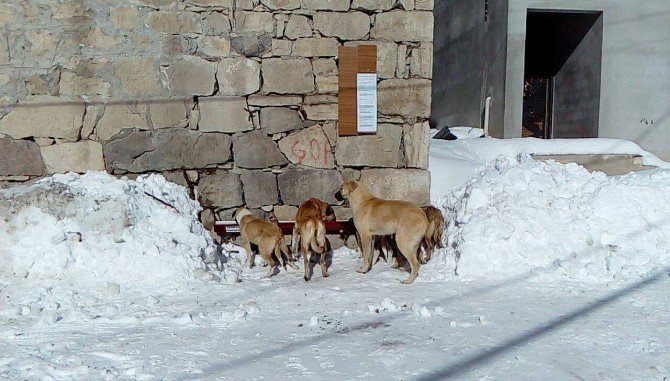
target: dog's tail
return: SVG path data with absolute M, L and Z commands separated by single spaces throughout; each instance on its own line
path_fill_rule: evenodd
M 433 237 L 433 242 L 440 248 L 444 248 L 445 246 L 443 239 L 445 224 L 444 220 L 438 220 L 435 229 Z
M 312 250 L 317 253 L 323 254 L 326 250 L 326 230 L 325 223 L 320 219 L 312 219 L 306 223 L 306 227 L 307 233 L 310 238 L 310 245 Z

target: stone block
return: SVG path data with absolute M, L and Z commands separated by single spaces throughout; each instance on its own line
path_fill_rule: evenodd
M 361 180 L 370 190 L 374 196 L 386 199 L 394 199 L 410 201 L 422 206 L 430 204 L 430 172 L 426 170 L 416 169 L 363 169 L 361 175 Z
M 302 128 L 303 124 L 302 120 L 297 110 L 295 110 L 285 107 L 269 107 L 260 109 L 260 124 L 261 128 L 265 133 L 270 135 L 278 133 L 291 131 L 297 129 Z
M 232 133 L 252 130 L 254 127 L 247 106 L 245 99 L 241 97 L 208 97 L 199 99 L 199 109 L 200 113 L 199 130 L 205 132 L 219 132 Z
M 218 64 L 218 69 L 216 75 L 219 85 L 219 95 L 237 96 L 238 95 L 248 95 L 257 92 L 260 88 L 260 79 L 261 65 L 257 61 L 243 57 L 236 57 L 232 58 L 224 58 Z
M 415 9 L 420 10 L 433 10 L 434 8 L 434 0 L 415 0 Z
M 257 169 L 263 169 L 275 166 L 286 165 L 288 161 L 278 148 L 276 143 L 261 130 L 257 130 L 246 133 L 238 134 L 233 137 L 233 152 L 235 165 L 242 168 Z
M 272 42 L 271 54 L 276 57 L 285 56 L 289 56 L 291 53 L 293 42 L 289 40 L 274 39 Z
M 306 16 L 296 14 L 292 14 L 289 18 L 286 24 L 284 34 L 286 38 L 293 39 L 308 37 L 312 37 L 313 31 L 311 26 L 310 21 Z
M 267 205 L 275 205 L 278 201 L 278 192 L 276 175 L 271 172 L 255 171 L 247 171 L 240 176 L 243 184 L 244 196 L 245 204 L 247 207 L 256 208 Z
M 163 102 L 151 103 L 149 106 L 149 113 L 153 129 L 166 128 L 186 127 L 189 121 L 187 105 L 184 102 L 176 101 L 174 102 Z
M 212 165 L 226 163 L 231 157 L 231 137 L 225 134 L 213 133 L 203 133 L 182 128 L 145 131 L 125 131 L 106 143 L 103 150 L 107 171 L 116 170 L 131 172 L 160 171 L 176 169 L 193 169 L 202 168 Z
M 100 171 L 105 169 L 103 157 L 102 146 L 100 143 L 88 140 L 83 140 L 78 142 L 58 144 L 42 147 L 40 148 L 46 169 L 47 174 L 74 172 L 83 173 L 89 170 L 95 170 Z
M 159 79 L 159 68 L 154 58 L 119 58 L 114 64 L 114 76 L 120 80 L 123 91 L 132 98 L 142 97 L 159 96 L 163 91 Z
M 168 181 L 182 186 L 189 190 L 189 185 L 184 172 L 185 171 L 179 170 L 175 171 L 165 171 L 161 172 L 161 176 L 162 174 L 166 179 Z
M 148 18 L 146 24 L 152 29 L 156 31 L 168 34 L 200 33 L 200 29 L 198 15 L 195 13 L 184 11 L 157 11 L 151 13 Z
M 428 121 L 424 121 L 413 125 L 407 125 L 403 126 L 403 136 L 405 158 L 407 167 L 414 168 L 428 169 L 429 150 L 430 140 L 430 127 Z
M 338 48 L 339 44 L 336 38 L 300 38 L 293 43 L 291 51 L 293 56 L 306 57 L 334 57 L 338 55 Z
M 251 106 L 264 107 L 287 106 L 297 106 L 301 105 L 303 101 L 301 96 L 295 95 L 264 95 L 256 94 L 248 97 L 248 104 Z
M 284 153 L 291 163 L 298 165 L 327 169 L 334 168 L 334 160 L 329 140 L 319 125 L 313 126 L 291 134 L 279 141 L 279 148 Z
M 301 4 L 300 0 L 260 0 L 261 4 L 272 10 L 292 10 L 300 8 Z
M 353 0 L 351 7 L 353 9 L 363 10 L 370 11 L 385 11 L 389 10 L 395 6 L 396 0 Z
M 432 78 L 433 62 L 433 44 L 423 42 L 420 47 L 411 50 L 410 73 L 410 77 L 428 78 L 428 79 Z
M 195 56 L 182 56 L 180 59 L 172 63 L 167 69 L 167 73 L 171 94 L 181 96 L 208 95 L 213 95 L 215 88 L 215 76 L 217 65 L 215 62 L 211 62 Z
M 284 204 L 298 206 L 310 198 L 315 197 L 331 204 L 336 204 L 340 203 L 334 197 L 335 193 L 339 190 L 343 182 L 341 174 L 336 170 L 287 168 L 283 173 L 278 176 L 278 182 L 281 198 Z
M 271 37 L 264 35 L 244 35 L 231 38 L 231 45 L 236 52 L 246 57 L 260 57 L 271 50 L 273 41 Z
M 409 118 L 417 117 L 422 118 L 427 118 L 430 116 L 431 104 L 431 81 L 427 79 L 388 79 L 380 82 L 378 88 L 378 110 L 381 114 L 390 115 L 397 115 Z
M 308 93 L 314 91 L 314 79 L 311 62 L 305 58 L 293 58 L 289 59 L 277 58 L 269 58 L 262 61 L 263 90 L 267 93 L 290 94 L 297 94 Z
M 305 104 L 303 108 L 305 112 L 307 119 L 316 121 L 337 120 L 338 118 L 338 104 Z
M 45 166 L 40 151 L 40 149 L 36 143 L 26 140 L 16 140 L 9 137 L 0 138 L 0 159 L 0 176 L 19 176 L 23 175 L 30 176 L 42 176 L 45 172 Z
M 85 107 L 83 103 L 62 98 L 48 97 L 36 97 L 27 101 L 11 106 L 9 113 L 0 119 L 0 134 L 5 134 L 18 139 L 30 137 L 47 137 L 65 139 L 73 141 L 77 140 L 82 126 Z
M 227 9 L 232 9 L 233 7 L 234 0 L 185 0 L 185 4 L 200 7 L 206 8 Z
M 221 37 L 215 36 L 202 36 L 199 38 L 198 49 L 202 54 L 207 56 L 214 57 L 226 57 L 230 55 L 231 48 L 231 44 L 229 39 Z
M 132 31 L 135 27 L 135 23 L 137 20 L 137 7 L 126 6 L 122 7 L 114 8 L 110 9 L 110 18 L 115 28 L 127 31 Z
M 213 12 L 206 15 L 203 21 L 203 34 L 210 36 L 229 36 L 231 31 L 231 23 L 229 17 L 225 14 L 217 12 Z
M 302 4 L 302 8 L 309 10 L 320 10 L 341 11 L 345 11 L 349 10 L 351 0 L 301 0 Z
M 111 84 L 99 77 L 86 78 L 70 72 L 62 72 L 60 80 L 60 95 L 76 96 L 89 99 L 94 98 L 99 98 L 108 99 L 111 93 Z
M 294 221 L 297 213 L 298 207 L 289 205 L 279 205 L 274 207 L 273 212 L 279 221 Z
M 376 16 L 375 24 L 372 29 L 370 35 L 372 39 L 379 40 L 402 42 L 433 42 L 433 12 L 394 10 L 389 12 L 381 13 Z
M 239 35 L 263 35 L 274 36 L 275 32 L 275 23 L 272 12 L 259 12 L 237 11 L 235 14 L 235 25 L 234 32 Z
M 400 145 L 402 134 L 402 130 L 401 126 L 388 124 L 379 124 L 377 133 L 373 135 L 350 136 L 348 137 L 341 136 L 337 138 L 336 155 L 336 159 L 339 166 L 362 167 L 390 167 L 395 168 L 401 165 L 401 156 Z
M 370 33 L 370 17 L 366 14 L 362 12 L 350 12 L 346 13 L 332 12 L 318 12 L 314 15 L 313 22 L 313 28 L 325 36 L 330 37 L 337 37 L 344 40 L 358 40 L 363 39 Z
M 226 170 L 214 170 L 216 171 L 202 173 L 200 180 L 197 186 L 199 202 L 206 208 L 232 208 L 241 206 L 244 204 L 242 188 L 242 183 L 238 175 Z
M 108 140 L 120 132 L 125 129 L 136 129 L 145 130 L 149 128 L 147 120 L 146 109 L 145 105 L 139 106 L 132 104 L 110 104 L 105 107 L 102 116 L 98 122 L 95 131 L 98 137 L 103 140 Z

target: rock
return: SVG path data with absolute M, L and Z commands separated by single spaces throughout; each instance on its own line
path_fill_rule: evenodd
M 291 134 L 279 141 L 279 148 L 284 153 L 291 163 L 310 167 L 327 169 L 334 168 L 334 161 L 329 140 L 318 124 L 308 128 Z
M 230 40 L 221 37 L 211 36 L 200 36 L 198 46 L 199 51 L 205 55 L 212 57 L 226 57 L 230 54 L 231 48 L 231 44 Z
M 290 56 L 293 44 L 293 42 L 289 40 L 282 40 L 276 39 L 272 41 L 271 55 L 276 57 L 281 56 Z
M 413 169 L 363 169 L 361 175 L 361 180 L 370 190 L 374 196 L 387 199 L 397 199 L 415 202 L 421 206 L 430 204 L 430 174 L 427 170 Z
M 187 127 L 189 120 L 187 110 L 187 106 L 182 102 L 176 101 L 178 102 L 165 102 L 149 103 L 149 113 L 151 120 L 153 129 L 166 128 Z
M 338 48 L 339 44 L 336 38 L 300 38 L 294 42 L 291 51 L 293 56 L 308 57 L 334 57 L 338 55 Z
M 104 105 L 88 105 L 84 116 L 82 130 L 81 128 L 80 137 L 83 139 L 87 139 L 93 132 L 95 127 L 98 123 L 102 116 L 104 111 Z
M 232 133 L 252 130 L 254 128 L 245 99 L 241 97 L 208 97 L 199 99 L 200 120 L 199 125 L 199 129 L 204 132 L 221 132 Z
M 271 37 L 275 35 L 275 23 L 272 12 L 259 12 L 237 11 L 235 13 L 235 23 L 234 32 L 238 35 L 266 35 Z
M 180 170 L 176 171 L 165 171 L 161 172 L 161 176 L 162 174 L 168 181 L 182 186 L 189 190 L 189 186 L 184 171 Z
M 111 91 L 111 84 L 99 78 L 87 78 L 68 72 L 62 72 L 60 80 L 60 95 L 66 95 L 75 96 L 87 99 L 98 97 L 101 97 L 105 99 L 109 98 Z
M 278 183 L 282 201 L 286 204 L 297 206 L 310 198 L 315 197 L 320 199 L 330 204 L 335 204 L 340 203 L 334 197 L 335 193 L 339 190 L 342 184 L 342 176 L 337 170 L 309 169 L 288 168 L 283 173 L 278 176 Z
M 241 180 L 243 184 L 245 206 L 253 208 L 258 208 L 262 206 L 276 204 L 278 200 L 278 192 L 276 175 L 270 172 L 256 171 L 247 171 L 241 175 Z
M 332 12 L 318 12 L 314 15 L 313 22 L 313 28 L 325 36 L 330 37 L 337 37 L 344 40 L 358 40 L 363 39 L 370 33 L 370 18 L 367 14 L 360 12 L 350 12 L 346 13 Z
M 314 89 L 314 79 L 311 62 L 305 58 L 293 58 L 289 59 L 277 58 L 269 58 L 262 61 L 263 90 L 267 93 L 292 94 L 299 94 L 312 92 Z
M 205 95 L 211 95 L 214 93 L 215 75 L 217 67 L 216 63 L 207 61 L 201 58 L 193 56 L 182 56 L 181 58 L 170 65 L 167 70 L 167 74 L 170 85 L 170 94 L 182 96 Z
M 260 109 L 260 125 L 262 130 L 267 134 L 273 134 L 290 131 L 297 129 L 302 128 L 303 123 L 298 112 L 299 111 L 284 107 L 269 107 Z
M 147 20 L 147 25 L 152 29 L 156 31 L 168 34 L 175 34 L 196 33 L 200 32 L 199 22 L 197 14 L 191 12 L 181 11 L 157 11 L 150 14 Z
M 88 140 L 83 140 L 78 142 L 58 144 L 41 147 L 41 153 L 48 174 L 74 172 L 83 173 L 89 170 L 96 170 L 100 171 L 105 170 L 102 148 L 100 143 Z
M 36 97 L 9 107 L 11 111 L 0 120 L 0 134 L 5 134 L 18 139 L 30 137 L 44 137 L 59 138 L 74 141 L 78 139 L 83 122 L 85 107 L 83 102 L 71 101 L 63 98 L 49 97 Z
M 388 79 L 380 82 L 378 86 L 378 112 L 387 115 L 398 115 L 410 118 L 413 117 L 428 118 L 430 116 L 431 104 L 431 81 L 427 79 Z
M 305 112 L 307 120 L 321 121 L 328 120 L 338 120 L 338 104 L 305 104 L 303 108 Z
M 114 64 L 114 76 L 119 79 L 125 93 L 131 98 L 156 96 L 161 95 L 163 90 L 159 80 L 159 67 L 154 58 L 119 58 Z
M 377 45 L 377 74 L 379 79 L 393 78 L 395 77 L 398 59 L 397 60 L 398 52 L 398 44 L 391 42 L 369 40 L 371 41 L 350 41 L 343 44 L 346 46 L 371 45 Z
M 242 206 L 244 202 L 242 195 L 242 183 L 238 175 L 226 170 L 215 170 L 215 171 L 203 173 L 197 186 L 198 192 L 198 201 L 206 208 L 230 208 Z
M 256 94 L 248 97 L 248 104 L 251 106 L 265 107 L 282 106 L 298 106 L 302 104 L 302 97 L 297 95 L 264 95 Z
M 232 48 L 240 54 L 247 57 L 260 57 L 272 49 L 272 41 L 273 41 L 271 37 L 264 35 L 251 35 L 253 36 L 244 35 L 233 37 L 231 40 Z
M 300 0 L 261 0 L 261 4 L 272 10 L 291 10 L 295 9 L 300 8 L 301 5 Z
M 0 157 L 4 158 L 0 162 L 0 176 L 19 176 L 23 175 L 30 176 L 42 176 L 45 172 L 45 167 L 39 148 L 36 143 L 26 140 L 15 140 L 9 137 L 0 138 Z
M 351 0 L 302 0 L 302 8 L 310 10 L 320 10 L 341 11 L 345 11 L 349 10 Z
M 371 31 L 371 38 L 377 40 L 413 42 L 433 42 L 433 12 L 410 11 L 394 10 L 393 11 L 381 13 L 376 16 L 376 21 Z
M 350 207 L 340 206 L 332 206 L 333 210 L 335 214 L 337 220 L 348 220 L 352 218 L 353 218 L 353 211 Z
M 225 14 L 217 12 L 213 12 L 206 15 L 203 24 L 203 34 L 210 36 L 229 36 L 231 31 L 231 25 L 229 17 Z
M 312 61 L 317 89 L 318 93 L 337 93 L 339 88 L 338 77 L 338 70 L 334 59 L 316 59 Z
M 406 165 L 410 168 L 415 168 L 428 169 L 429 150 L 430 140 L 430 129 L 428 121 L 424 121 L 413 125 L 405 125 L 403 128 L 404 137 L 403 139 L 404 143 L 405 157 L 407 161 Z
M 219 85 L 219 95 L 248 95 L 257 92 L 260 88 L 260 79 L 261 65 L 256 61 L 242 57 L 237 57 L 233 58 L 224 58 L 218 64 L 218 69 L 216 75 Z
M 306 16 L 294 14 L 290 16 L 290 17 L 285 27 L 284 33 L 286 38 L 295 39 L 305 37 L 312 37 L 313 31 L 311 26 L 310 21 Z
M 401 165 L 400 146 L 402 134 L 402 129 L 399 125 L 383 124 L 379 124 L 377 133 L 373 135 L 349 136 L 341 136 L 337 138 L 336 155 L 336 159 L 339 166 L 364 167 L 397 167 Z
M 433 45 L 430 43 L 422 43 L 422 45 L 418 48 L 413 49 L 411 53 L 410 74 L 411 77 L 432 78 L 433 63 L 432 59 L 433 55 Z
M 201 213 L 200 214 L 200 220 L 204 228 L 209 231 L 212 231 L 215 225 L 216 221 L 216 219 L 214 213 L 211 209 L 203 209 Z
M 353 0 L 351 7 L 352 9 L 356 9 L 372 11 L 386 11 L 391 9 L 395 4 L 397 0 Z
M 125 129 L 138 129 L 145 130 L 149 128 L 147 121 L 146 109 L 146 105 L 138 106 L 134 104 L 110 104 L 105 107 L 101 118 L 98 122 L 95 131 L 98 137 L 103 140 L 108 140 L 120 132 Z
M 415 8 L 418 10 L 433 10 L 434 8 L 434 0 L 415 0 Z
M 192 5 L 202 7 L 222 8 L 227 9 L 232 9 L 234 0 L 185 0 L 186 5 Z
M 281 152 L 274 141 L 267 136 L 263 131 L 257 130 L 246 133 L 238 134 L 233 137 L 233 153 L 236 166 L 243 168 L 258 169 L 263 169 L 274 166 L 279 166 L 287 164 L 288 160 Z
M 294 221 L 297 213 L 298 207 L 289 205 L 279 205 L 274 207 L 273 211 L 275 215 L 279 221 Z
M 205 134 L 187 129 L 164 129 L 152 131 L 131 131 L 127 130 L 116 136 L 104 145 L 104 157 L 108 171 L 117 170 L 132 172 L 161 171 L 175 169 L 189 169 L 202 168 L 216 164 L 223 164 L 231 158 L 231 138 L 227 134 L 209 133 Z

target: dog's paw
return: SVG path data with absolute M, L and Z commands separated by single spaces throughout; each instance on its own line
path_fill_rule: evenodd
M 370 270 L 365 267 L 361 267 L 356 270 L 358 273 L 362 273 L 363 274 L 368 272 Z

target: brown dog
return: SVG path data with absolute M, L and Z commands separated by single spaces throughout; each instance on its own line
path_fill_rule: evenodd
M 333 209 L 326 203 L 316 198 L 311 198 L 303 203 L 298 210 L 295 219 L 295 224 L 293 229 L 291 249 L 293 253 L 297 252 L 299 243 L 303 260 L 305 274 L 304 277 L 305 281 L 310 280 L 312 275 L 311 269 L 309 265 L 310 259 L 309 255 L 310 247 L 312 252 L 320 254 L 320 263 L 323 278 L 329 276 L 326 265 L 326 256 L 327 246 L 326 229 L 324 221 L 333 221 L 335 217 Z
M 354 215 L 354 224 L 360 236 L 363 259 L 363 266 L 356 271 L 364 274 L 370 270 L 373 258 L 372 247 L 372 239 L 374 235 L 382 236 L 396 234 L 396 243 L 400 252 L 410 264 L 411 269 L 409 277 L 401 283 L 408 284 L 413 282 L 418 275 L 420 264 L 418 257 L 418 249 L 426 233 L 428 222 L 425 214 L 418 205 L 410 202 L 398 200 L 387 200 L 374 197 L 363 184 L 355 180 L 349 180 L 343 184 L 339 193 L 344 198 L 348 200 Z
M 278 226 L 270 222 L 261 219 L 251 214 L 248 209 L 241 207 L 236 210 L 234 216 L 240 227 L 240 234 L 243 242 L 243 246 L 247 253 L 250 268 L 254 266 L 253 258 L 253 254 L 250 243 L 257 245 L 260 254 L 263 259 L 270 267 L 269 272 L 263 277 L 265 278 L 273 275 L 283 257 L 283 265 L 285 269 L 287 263 L 292 269 L 297 269 L 285 243 L 283 234 Z
M 431 205 L 420 208 L 425 212 L 428 222 L 428 227 L 422 245 L 425 251 L 425 255 L 421 259 L 423 264 L 427 263 L 431 258 L 435 247 L 444 248 L 444 245 L 442 240 L 444 231 L 445 221 L 443 216 L 439 209 Z

